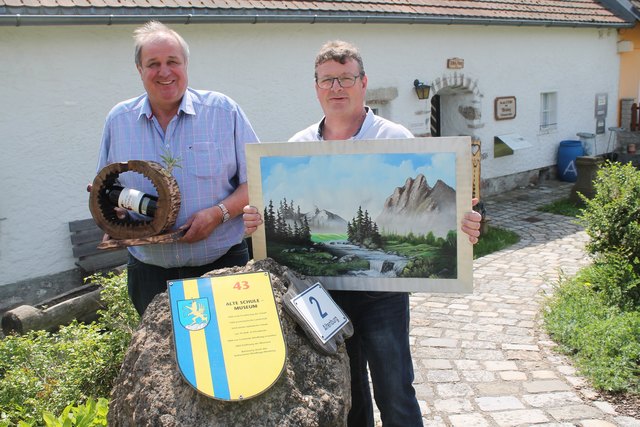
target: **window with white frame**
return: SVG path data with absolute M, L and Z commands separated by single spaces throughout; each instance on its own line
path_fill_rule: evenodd
M 540 131 L 551 131 L 557 128 L 557 92 L 541 92 L 540 121 Z

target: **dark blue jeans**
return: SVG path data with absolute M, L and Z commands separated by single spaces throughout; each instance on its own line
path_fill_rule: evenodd
M 127 266 L 128 276 L 128 292 L 133 305 L 141 316 L 156 295 L 167 290 L 167 281 L 172 280 L 199 277 L 213 270 L 230 267 L 246 265 L 249 259 L 248 244 L 244 241 L 230 248 L 227 253 L 212 263 L 201 266 L 187 267 L 165 268 L 141 262 L 129 254 L 129 258 Z
M 368 365 L 372 380 L 374 396 L 384 427 L 406 427 L 423 426 L 422 417 L 413 386 L 414 375 L 409 342 L 409 297 L 407 293 L 387 292 L 337 291 L 331 291 L 331 296 L 350 318 L 354 326 L 354 335 L 345 342 L 350 361 L 352 405 L 348 418 L 348 427 L 374 427 L 373 406 L 367 372 Z

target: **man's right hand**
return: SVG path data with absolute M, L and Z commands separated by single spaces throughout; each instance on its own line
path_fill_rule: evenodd
M 252 235 L 263 222 L 261 215 L 256 207 L 248 205 L 243 208 L 243 218 L 245 229 L 245 236 Z

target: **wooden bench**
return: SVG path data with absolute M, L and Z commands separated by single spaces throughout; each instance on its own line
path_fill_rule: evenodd
M 127 263 L 128 256 L 128 252 L 125 248 L 113 250 L 103 250 L 97 249 L 97 246 L 102 240 L 104 233 L 96 224 L 92 217 L 88 219 L 73 221 L 68 223 L 69 229 L 71 234 L 70 238 L 73 248 L 73 256 L 78 260 L 74 263 L 87 273 L 91 273 L 120 266 Z

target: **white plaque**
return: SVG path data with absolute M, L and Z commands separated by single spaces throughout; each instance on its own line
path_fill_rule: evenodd
M 314 333 L 325 343 L 343 327 L 349 321 L 346 316 L 320 283 L 317 283 L 292 299 L 293 306 L 297 310 Z

